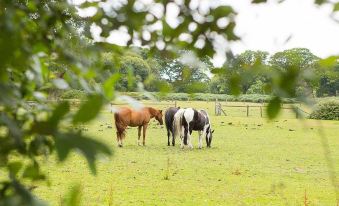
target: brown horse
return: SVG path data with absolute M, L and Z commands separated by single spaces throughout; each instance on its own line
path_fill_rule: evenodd
M 162 110 L 158 110 L 151 107 L 145 107 L 139 110 L 135 110 L 125 107 L 124 107 L 120 109 L 114 114 L 115 123 L 117 132 L 117 136 L 118 146 L 122 148 L 122 142 L 125 137 L 125 131 L 128 125 L 129 126 L 134 127 L 138 127 L 138 145 L 140 145 L 141 129 L 142 127 L 143 129 L 143 145 L 145 145 L 145 140 L 146 130 L 149 122 L 151 118 L 155 118 L 160 124 L 161 125 L 163 125 L 162 112 Z

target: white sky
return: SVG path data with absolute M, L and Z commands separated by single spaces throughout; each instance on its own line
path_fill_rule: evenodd
M 318 7 L 314 4 L 314 0 L 286 0 L 279 5 L 276 0 L 272 0 L 265 4 L 250 4 L 251 0 L 199 0 L 201 5 L 207 2 L 231 4 L 238 14 L 236 18 L 236 33 L 243 39 L 235 43 L 230 43 L 224 42 L 218 43 L 222 48 L 229 47 L 236 55 L 246 50 L 259 50 L 266 51 L 272 54 L 278 51 L 298 47 L 302 47 L 310 49 L 312 53 L 320 57 L 326 57 L 332 55 L 339 55 L 339 23 L 334 21 L 330 17 L 332 7 L 328 5 Z M 120 32 L 114 34 L 107 40 L 113 40 L 111 42 L 122 45 L 129 39 Z M 221 66 L 225 59 L 223 53 L 215 56 L 213 63 L 217 66 Z M 75 2 L 80 2 L 85 0 L 72 0 Z M 285 41 L 289 38 L 288 42 Z
M 303 47 L 310 49 L 315 55 L 322 57 L 333 55 L 339 55 L 339 24 L 330 18 L 331 10 L 330 6 L 326 6 L 318 7 L 314 4 L 314 0 L 287 0 L 280 4 L 270 2 L 267 4 L 252 5 L 249 0 L 225 1 L 229 3 L 238 11 L 236 33 L 242 37 L 242 42 L 236 43 L 231 46 L 232 51 L 237 54 L 249 49 L 252 50 L 263 50 L 272 53 L 290 48 Z M 286 44 L 286 39 L 292 35 L 291 39 Z

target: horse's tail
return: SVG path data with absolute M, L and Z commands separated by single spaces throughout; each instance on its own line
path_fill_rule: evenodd
M 183 139 L 184 145 L 187 145 L 188 143 L 188 134 L 190 130 L 189 129 L 189 123 L 188 123 L 186 118 L 184 113 L 183 117 L 184 119 L 184 123 L 182 124 L 186 125 L 183 127 L 186 127 L 184 132 L 184 136 Z
M 174 115 L 173 124 L 174 136 L 174 140 L 178 135 L 181 135 L 182 123 L 182 118 L 183 112 L 179 111 Z

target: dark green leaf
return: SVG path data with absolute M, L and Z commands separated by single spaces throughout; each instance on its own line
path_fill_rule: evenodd
M 47 121 L 39 122 L 35 122 L 32 127 L 31 132 L 32 133 L 38 133 L 46 135 L 52 135 L 56 130 L 59 123 L 65 115 L 69 112 L 70 108 L 69 103 L 67 102 L 60 102 L 53 111 L 51 116 Z
M 87 160 L 92 173 L 96 174 L 95 162 L 96 156 L 100 153 L 107 155 L 111 155 L 112 153 L 110 149 L 104 144 L 92 139 L 79 135 L 81 134 L 73 133 L 65 133 L 61 134 L 57 134 L 55 138 L 55 144 L 58 157 L 60 161 L 64 161 L 68 155 L 70 151 L 76 149 L 80 150 L 82 154 L 86 157 Z
M 86 101 L 80 106 L 80 108 L 74 116 L 73 119 L 73 123 L 84 123 L 89 121 L 96 117 L 97 115 L 100 111 L 103 105 L 103 97 L 100 95 L 90 95 Z
M 34 163 L 35 164 L 32 164 L 26 167 L 23 173 L 23 177 L 26 178 L 28 178 L 32 180 L 38 180 L 45 179 L 45 175 L 42 174 L 39 168 L 38 164 Z
M 321 5 L 327 2 L 327 0 L 315 0 L 315 4 Z
M 65 200 L 65 204 L 62 205 L 69 206 L 79 206 L 81 202 L 80 199 L 81 201 L 81 189 L 80 185 L 76 185 L 74 186 L 73 186 L 67 195 L 67 196 Z
M 7 166 L 11 174 L 12 173 L 13 175 L 17 175 L 17 174 L 22 167 L 22 162 L 16 161 L 14 162 L 10 162 Z
M 252 3 L 266 3 L 268 1 L 266 0 L 252 0 Z
M 333 7 L 333 11 L 335 12 L 339 11 L 339 2 L 337 3 L 335 3 Z
M 114 87 L 116 83 L 120 78 L 121 75 L 118 73 L 117 73 L 113 75 L 104 82 L 103 89 L 105 94 L 108 99 L 112 99 L 113 97 L 114 91 Z
M 234 13 L 233 8 L 229 6 L 220 6 L 218 7 L 214 10 L 212 14 L 215 19 L 216 19 L 228 16 L 229 15 L 232 13 Z
M 274 97 L 269 103 L 267 109 L 268 118 L 270 119 L 274 119 L 279 113 L 281 109 L 281 99 L 278 97 Z

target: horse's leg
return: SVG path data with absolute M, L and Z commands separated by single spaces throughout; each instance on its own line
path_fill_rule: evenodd
M 141 144 L 140 140 L 141 136 L 141 132 L 142 126 L 138 126 L 138 140 L 137 144 L 140 146 Z
M 175 146 L 175 142 L 174 129 L 171 130 L 172 136 L 172 146 Z
M 188 137 L 187 141 L 188 139 L 188 144 L 190 149 L 193 149 L 192 141 L 191 140 L 192 130 L 190 127 Z
M 120 142 L 121 137 L 121 133 L 118 131 L 115 133 L 117 134 L 117 138 L 118 146 L 121 147 Z
M 118 146 L 121 147 L 123 146 L 122 140 L 124 135 L 124 129 L 121 130 L 120 129 L 117 133 L 118 137 Z
M 143 144 L 145 147 L 145 143 L 146 131 L 148 124 L 144 124 L 143 127 Z
M 183 136 L 181 146 L 181 148 L 184 148 L 185 142 L 185 140 L 188 141 L 188 134 L 189 136 L 188 131 L 188 126 L 183 126 Z
M 168 146 L 170 146 L 170 131 L 167 127 L 167 131 L 168 141 Z
M 201 149 L 202 147 L 202 131 L 198 131 L 199 137 L 199 138 L 198 142 L 199 140 L 198 144 L 198 148 Z
M 127 126 L 123 126 L 123 128 L 121 130 L 120 141 L 120 145 L 118 146 L 122 147 L 123 145 L 123 140 L 125 139 L 126 131 Z

